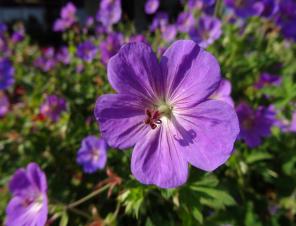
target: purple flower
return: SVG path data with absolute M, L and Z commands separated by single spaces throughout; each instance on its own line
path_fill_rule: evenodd
M 150 27 L 150 31 L 154 31 L 158 28 L 162 28 L 166 26 L 168 24 L 169 18 L 168 14 L 165 12 L 158 12 L 154 17 L 152 23 Z
M 188 175 L 188 163 L 205 171 L 212 171 L 227 161 L 233 150 L 233 145 L 239 132 L 238 120 L 234 109 L 229 105 L 220 101 L 206 99 L 217 89 L 221 79 L 219 65 L 214 56 L 200 48 L 195 42 L 188 40 L 181 40 L 173 43 L 165 52 L 159 62 L 150 46 L 144 43 L 130 43 L 123 46 L 116 55 L 111 58 L 108 64 L 108 80 L 117 93 L 102 96 L 96 101 L 95 116 L 99 124 L 102 135 L 111 147 L 123 149 L 134 146 L 131 163 L 131 170 L 136 179 L 145 184 L 153 184 L 163 188 L 170 188 L 182 185 L 186 182 Z
M 100 8 L 96 16 L 97 21 L 101 22 L 105 27 L 109 27 L 119 22 L 120 21 L 122 12 L 121 7 L 121 0 L 102 0 L 100 4 Z
M 295 27 L 296 19 L 296 2 L 293 0 L 286 0 L 280 2 L 278 15 L 276 20 L 278 25 L 280 26 L 282 33 L 286 38 L 296 41 L 296 25 Z
M 106 65 L 111 57 L 117 53 L 123 43 L 124 39 L 122 34 L 120 33 L 110 33 L 105 40 L 100 43 L 99 48 L 100 50 L 102 63 Z
M 145 7 L 145 12 L 148 14 L 154 14 L 157 10 L 159 8 L 159 4 L 160 4 L 159 0 L 146 0 Z
M 293 113 L 291 122 L 290 127 L 290 131 L 292 132 L 296 132 L 296 111 L 293 112 L 295 113 Z
M 3 34 L 7 31 L 7 27 L 6 24 L 2 23 L 0 23 L 0 37 L 4 35 Z
M 0 118 L 6 115 L 6 114 L 9 110 L 9 101 L 7 97 L 4 93 L 0 92 Z
M 50 47 L 43 50 L 42 55 L 35 60 L 33 64 L 34 64 L 34 66 L 42 70 L 42 71 L 47 72 L 53 69 L 56 65 L 55 52 L 54 48 Z
M 219 86 L 215 92 L 210 96 L 210 99 L 219 100 L 223 101 L 229 104 L 233 107 L 234 107 L 234 102 L 230 95 L 231 95 L 231 85 L 230 81 L 226 80 L 227 79 L 222 79 L 220 82 Z
M 245 18 L 253 16 L 260 16 L 264 9 L 264 6 L 262 2 L 258 0 L 224 0 L 226 6 L 230 8 L 234 11 L 236 15 L 242 18 Z
M 183 12 L 181 13 L 180 13 L 177 19 L 177 20 L 176 24 L 179 31 L 182 32 L 189 32 L 190 28 L 195 25 L 195 20 L 193 16 L 190 12 Z
M 59 97 L 54 95 L 48 95 L 45 100 L 42 104 L 40 108 L 40 113 L 46 117 L 47 117 L 50 119 L 54 122 L 58 121 L 62 112 L 65 111 L 66 111 L 66 103 L 65 99 Z
M 94 136 L 88 136 L 82 140 L 81 146 L 78 152 L 77 157 L 77 163 L 83 166 L 83 168 L 84 172 L 88 173 L 92 173 L 99 169 L 103 169 L 105 167 L 107 159 L 107 146 L 106 142 L 102 139 Z
M 214 17 L 204 15 L 199 18 L 198 28 L 192 27 L 189 32 L 191 38 L 199 44 L 202 48 L 206 48 L 213 43 L 214 43 L 215 40 L 219 39 L 222 33 L 221 27 L 222 25 L 220 20 Z
M 53 29 L 55 30 L 53 31 L 63 31 L 71 27 L 76 21 L 76 17 L 75 15 L 77 10 L 74 4 L 70 2 L 68 4 L 63 7 L 60 13 L 60 18 L 55 21 Z
M 90 62 L 96 57 L 98 49 L 97 48 L 91 41 L 88 40 L 78 45 L 77 52 L 77 56 L 81 59 L 87 62 Z
M 255 88 L 260 89 L 267 85 L 273 85 L 278 86 L 280 85 L 282 81 L 281 77 L 277 76 L 278 75 L 273 75 L 266 73 L 262 73 L 258 81 L 256 82 L 255 87 Z
M 275 112 L 272 106 L 268 108 L 263 107 L 259 107 L 257 110 L 253 110 L 250 106 L 245 103 L 241 103 L 236 109 L 238 116 L 240 124 L 240 139 L 243 139 L 249 147 L 253 148 L 260 145 L 262 141 L 262 137 L 268 137 L 271 132 L 271 127 L 275 124 L 276 120 L 275 116 Z
M 166 26 L 165 26 L 161 29 L 162 33 L 162 37 L 165 41 L 170 42 L 174 40 L 177 34 L 177 30 L 175 25 L 168 25 Z
M 213 14 L 214 9 L 216 0 L 189 0 L 188 3 L 188 7 L 190 11 L 199 10 L 204 10 L 202 11 L 208 14 Z
M 273 16 L 278 12 L 279 8 L 279 6 L 278 1 L 274 0 L 261 0 L 262 5 L 263 3 L 264 8 L 261 14 L 261 16 L 266 17 L 268 18 Z
M 30 226 L 44 226 L 46 222 L 47 218 L 48 211 L 47 202 L 48 204 L 47 195 L 47 186 L 46 177 L 39 167 L 36 163 L 30 163 L 26 169 L 18 169 L 13 176 L 9 184 L 9 189 L 13 196 L 8 205 L 6 209 L 6 221 L 5 225 L 10 226 L 19 226 L 23 225 Z
M 56 55 L 57 60 L 62 63 L 66 65 L 70 63 L 71 58 L 67 47 L 63 46 L 64 47 L 61 47 L 58 51 Z
M 16 31 L 16 32 L 13 33 L 11 38 L 12 42 L 17 43 L 23 41 L 25 37 L 25 34 L 21 32 Z
M 4 90 L 8 88 L 13 85 L 15 81 L 14 78 L 14 69 L 11 63 L 8 59 L 4 58 L 0 59 L 0 90 Z

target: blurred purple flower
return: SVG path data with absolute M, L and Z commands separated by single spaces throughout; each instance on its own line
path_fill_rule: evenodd
M 159 0 L 146 0 L 145 6 L 145 10 L 146 14 L 154 14 L 157 10 L 158 9 L 160 4 Z
M 66 100 L 57 96 L 53 95 L 48 95 L 45 100 L 42 104 L 40 108 L 40 114 L 48 118 L 54 122 L 58 121 L 62 112 L 66 111 Z
M 165 41 L 170 42 L 174 40 L 175 40 L 177 33 L 177 29 L 175 25 L 174 24 L 165 26 L 161 29 L 162 33 L 162 37 Z
M 177 19 L 176 25 L 179 31 L 182 32 L 189 32 L 190 28 L 195 25 L 195 20 L 193 16 L 190 12 L 184 12 L 180 13 Z
M 104 25 L 102 26 L 108 27 L 108 28 L 114 24 L 118 23 L 120 21 L 122 12 L 121 7 L 121 0 L 102 0 L 100 4 L 100 7 L 98 13 L 97 11 L 96 19 Z
M 229 80 L 223 79 L 220 82 L 219 86 L 215 92 L 210 96 L 210 99 L 219 100 L 223 101 L 229 104 L 233 107 L 234 107 L 234 102 L 230 95 L 231 95 L 231 84 Z
M 148 43 L 148 42 L 145 36 L 141 34 L 137 34 L 137 35 L 132 36 L 129 38 L 129 42 L 143 42 Z
M 134 176 L 143 184 L 153 184 L 163 188 L 170 188 L 180 186 L 186 182 L 188 175 L 188 163 L 205 171 L 212 171 L 227 161 L 233 150 L 233 145 L 239 132 L 239 123 L 234 109 L 229 105 L 220 101 L 206 99 L 215 91 L 220 81 L 220 67 L 214 56 L 200 48 L 195 42 L 188 40 L 181 40 L 173 43 L 166 51 L 159 62 L 150 46 L 144 43 L 130 43 L 123 46 L 115 56 L 111 58 L 108 64 L 108 80 L 117 93 L 104 95 L 97 99 L 95 110 L 95 115 L 100 127 L 102 135 L 110 146 L 122 149 L 134 146 L 131 163 L 131 170 Z
M 11 39 L 13 43 L 17 43 L 23 41 L 25 37 L 25 34 L 21 32 L 16 31 L 16 32 L 13 33 Z
M 250 106 L 245 103 L 241 103 L 236 109 L 238 116 L 240 124 L 240 139 L 243 139 L 249 147 L 253 148 L 260 145 L 263 137 L 268 137 L 271 132 L 271 128 L 276 122 L 276 116 L 275 111 L 272 106 L 266 108 L 261 106 L 257 110 L 253 110 Z
M 7 97 L 4 93 L 0 92 L 0 118 L 6 115 L 6 114 L 9 110 L 9 101 Z
M 0 90 L 3 90 L 7 89 L 14 84 L 15 81 L 14 76 L 14 68 L 9 60 L 5 58 L 0 59 Z
M 221 27 L 222 25 L 220 20 L 214 17 L 204 15 L 202 16 L 201 16 L 198 23 L 198 27 L 191 27 L 190 31 L 189 32 L 190 37 L 199 44 L 202 48 L 206 48 L 220 38 L 222 31 Z
M 7 25 L 3 23 L 0 23 L 0 37 L 4 35 L 3 34 L 7 31 Z
M 90 27 L 94 25 L 94 18 L 90 16 L 88 17 L 87 18 L 85 23 L 86 27 Z
M 233 10 L 238 17 L 245 18 L 253 16 L 260 16 L 264 10 L 264 6 L 262 2 L 258 0 L 224 0 L 225 5 Z
M 198 10 L 202 10 L 204 13 L 209 14 L 213 14 L 215 6 L 215 4 L 216 0 L 189 0 L 188 3 L 188 9 L 191 11 Z
M 47 183 L 45 174 L 44 174 L 36 163 L 29 163 L 26 169 L 18 169 L 13 176 L 9 184 L 9 189 L 13 196 L 8 205 L 6 209 L 6 221 L 5 225 L 10 226 L 19 226 L 23 225 L 30 226 L 44 226 L 46 223 L 48 211 L 47 188 Z
M 77 163 L 83 166 L 83 168 L 84 172 L 88 173 L 92 173 L 99 169 L 103 169 L 105 167 L 107 159 L 107 146 L 106 142 L 102 139 L 94 136 L 88 136 L 82 140 L 81 146 L 77 154 Z
M 150 31 L 154 31 L 158 28 L 160 28 L 160 29 L 164 27 L 168 24 L 169 18 L 168 14 L 165 12 L 158 12 L 154 17 L 152 23 L 150 27 Z
M 77 56 L 81 59 L 87 62 L 91 62 L 96 56 L 98 51 L 98 48 L 89 40 L 88 40 L 78 45 L 77 50 Z
M 62 46 L 64 47 L 61 47 L 58 51 L 56 55 L 56 59 L 60 62 L 66 65 L 70 63 L 71 58 L 67 47 L 66 46 Z
M 280 27 L 283 35 L 287 38 L 296 41 L 296 25 L 295 27 L 296 21 L 296 2 L 293 0 L 282 0 L 284 1 L 280 1 L 279 10 L 276 20 L 277 23 Z
M 272 75 L 265 72 L 263 73 L 262 73 L 258 81 L 256 82 L 255 87 L 255 88 L 260 89 L 267 85 L 273 85 L 278 86 L 280 85 L 282 81 L 281 77 L 280 77 L 276 75 Z
M 55 52 L 54 48 L 50 47 L 45 49 L 44 49 L 41 56 L 36 59 L 33 64 L 34 64 L 34 66 L 40 69 L 45 72 L 47 72 L 53 69 L 56 65 Z
M 111 57 L 117 53 L 124 41 L 123 35 L 120 33 L 110 33 L 105 40 L 100 43 L 99 47 L 101 55 L 101 59 L 102 63 L 106 65 Z
M 261 0 L 262 5 L 263 3 L 264 8 L 261 14 L 261 16 L 269 18 L 273 16 L 278 12 L 279 8 L 279 4 L 277 0 Z
M 55 31 L 63 31 L 71 27 L 76 21 L 76 15 L 75 15 L 77 10 L 74 4 L 70 2 L 68 4 L 63 7 L 60 13 L 60 18 L 55 21 L 53 29 Z
M 288 129 L 292 132 L 296 132 L 296 112 L 295 110 L 292 116 L 291 124 L 290 125 L 290 129 Z

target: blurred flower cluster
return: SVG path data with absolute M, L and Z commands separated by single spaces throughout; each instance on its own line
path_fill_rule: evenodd
M 166 2 L 161 0 L 146 0 L 142 10 L 151 22 L 145 31 L 139 33 L 124 11 L 121 0 L 101 0 L 98 5 L 97 13 L 83 21 L 78 20 L 77 7 L 71 2 L 65 3 L 52 27 L 53 32 L 58 32 L 63 38 L 63 44 L 59 47 L 36 45 L 26 33 L 24 25 L 19 22 L 9 28 L 5 23 L 0 25 L 0 225 L 13 226 L 76 225 L 218 225 L 274 225 L 294 226 L 296 217 L 296 42 L 296 1 L 289 0 L 181 0 L 176 3 L 175 10 L 166 11 Z

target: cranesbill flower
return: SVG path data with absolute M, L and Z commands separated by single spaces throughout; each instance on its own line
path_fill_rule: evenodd
M 71 27 L 76 21 L 76 15 L 75 15 L 77 10 L 74 4 L 70 2 L 68 4 L 63 7 L 60 13 L 60 18 L 55 21 L 53 29 L 55 30 L 53 31 L 63 31 Z
M 0 118 L 6 115 L 6 114 L 9 110 L 9 101 L 7 97 L 4 93 L 0 92 Z
M 280 2 L 278 15 L 276 21 L 279 26 L 281 29 L 282 34 L 287 38 L 296 41 L 296 25 L 295 27 L 296 19 L 296 2 L 293 0 L 285 0 Z
M 58 51 L 56 55 L 57 60 L 62 63 L 66 65 L 70 63 L 71 57 L 67 47 L 63 46 L 64 47 L 61 47 Z
M 40 69 L 45 72 L 47 72 L 53 69 L 56 65 L 55 52 L 54 48 L 50 47 L 48 48 L 47 48 L 42 51 L 42 55 L 35 60 L 33 64 L 34 64 L 34 66 Z
M 122 12 L 121 7 L 121 0 L 102 0 L 100 4 L 100 7 L 98 12 L 97 13 L 96 17 L 97 21 L 101 22 L 105 27 L 109 27 L 119 22 L 120 21 Z
M 204 15 L 202 16 L 201 16 L 198 23 L 198 27 L 191 27 L 190 31 L 189 32 L 190 37 L 199 44 L 202 48 L 206 48 L 210 45 L 215 41 L 221 37 L 222 31 L 221 27 L 222 25 L 220 20 L 214 17 Z
M 148 14 L 154 14 L 157 10 L 159 8 L 159 4 L 160 4 L 159 0 L 147 0 L 145 4 L 145 12 Z
M 241 103 L 236 109 L 238 116 L 240 124 L 240 133 L 239 137 L 244 140 L 249 147 L 253 148 L 259 146 L 262 142 L 262 138 L 270 135 L 271 131 L 271 127 L 276 123 L 275 112 L 272 106 L 266 108 L 261 106 L 256 110 L 252 109 L 250 106 L 245 103 Z
M 47 195 L 47 186 L 46 177 L 39 167 L 36 163 L 30 163 L 26 169 L 18 169 L 13 176 L 9 184 L 9 189 L 13 196 L 8 205 L 6 209 L 6 221 L 5 225 L 10 226 L 19 226 L 23 225 L 30 226 L 44 226 L 46 222 L 47 218 L 48 211 L 47 202 L 48 204 Z
M 242 18 L 245 18 L 253 16 L 260 16 L 264 9 L 264 6 L 262 2 L 258 0 L 224 0 L 226 6 L 230 8 L 234 11 L 236 15 Z
M 59 97 L 54 95 L 48 95 L 45 100 L 42 104 L 40 108 L 40 114 L 48 118 L 54 122 L 58 121 L 62 112 L 66 111 L 66 103 L 65 99 Z
M 177 19 L 176 25 L 179 31 L 182 32 L 188 32 L 193 25 L 194 27 L 195 21 L 194 16 L 189 12 L 184 12 L 180 13 Z
M 160 29 L 167 25 L 169 20 L 169 15 L 165 12 L 158 12 L 154 17 L 151 25 L 149 29 L 151 30 L 149 31 L 154 31 L 158 28 L 160 28 Z
M 15 80 L 14 79 L 14 69 L 11 63 L 8 59 L 4 58 L 0 59 L 0 90 L 3 90 L 8 88 L 13 85 Z
M 292 132 L 296 132 L 296 111 L 295 111 L 292 116 L 291 124 L 290 127 L 290 131 Z
M 83 60 L 87 62 L 91 62 L 95 57 L 97 54 L 98 48 L 90 41 L 88 40 L 78 45 L 77 50 L 77 56 Z
M 220 82 L 219 86 L 215 92 L 210 96 L 210 99 L 218 100 L 223 101 L 229 104 L 234 107 L 234 102 L 230 95 L 231 95 L 231 84 L 229 80 L 223 79 Z
M 199 47 L 195 42 L 189 40 L 175 41 L 165 52 L 159 62 L 150 46 L 144 43 L 130 43 L 123 46 L 115 56 L 111 58 L 108 64 L 108 80 L 117 93 L 104 95 L 97 99 L 95 110 L 95 116 L 100 126 L 102 136 L 111 147 L 123 149 L 134 146 L 131 163 L 131 170 L 136 179 L 145 184 L 153 184 L 163 188 L 171 188 L 184 184 L 188 176 L 188 163 L 205 171 L 212 171 L 224 163 L 230 156 L 233 150 L 233 145 L 239 132 L 239 124 L 235 111 L 229 104 L 219 101 L 206 99 L 217 89 L 221 79 L 219 65 L 214 56 Z
M 117 53 L 124 41 L 124 38 L 122 34 L 120 33 L 110 33 L 105 40 L 100 43 L 99 47 L 101 55 L 101 59 L 102 63 L 106 65 L 111 57 Z
M 78 152 L 77 157 L 77 163 L 83 166 L 83 168 L 84 172 L 88 173 L 92 173 L 99 169 L 103 169 L 105 167 L 107 159 L 107 146 L 106 142 L 102 139 L 95 136 L 88 136 L 82 140 L 81 146 Z
M 175 25 L 174 24 L 170 24 L 172 25 L 169 25 L 162 27 L 161 31 L 162 33 L 162 37 L 165 41 L 169 42 L 173 41 L 176 37 L 177 33 L 177 29 Z
M 259 80 L 256 82 L 255 87 L 255 88 L 260 89 L 267 85 L 271 85 L 278 86 L 280 85 L 282 81 L 281 77 L 280 77 L 276 75 L 272 75 L 268 73 L 262 73 L 260 76 Z

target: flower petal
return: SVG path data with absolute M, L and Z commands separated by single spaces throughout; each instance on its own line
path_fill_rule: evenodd
M 160 62 L 163 76 L 166 76 L 166 96 L 171 102 L 178 103 L 180 107 L 182 103 L 185 106 L 193 106 L 212 94 L 218 86 L 221 78 L 220 73 L 220 68 L 218 63 L 214 56 L 199 47 L 195 42 L 188 40 L 180 40 L 182 41 L 177 41 L 167 49 L 162 57 Z
M 47 185 L 46 178 L 45 174 L 44 174 L 36 163 L 30 163 L 27 167 L 27 171 L 28 177 L 32 184 L 36 186 L 39 190 L 39 191 L 44 193 L 45 192 L 47 191 Z
M 138 42 L 135 43 L 130 43 L 123 46 L 115 56 L 111 58 L 108 64 L 108 78 L 110 83 L 115 90 L 119 93 L 130 94 L 143 97 L 154 101 L 156 97 L 155 92 L 161 92 L 161 80 L 162 78 L 158 61 L 150 46 L 144 43 Z
M 212 171 L 227 161 L 233 150 L 234 143 L 239 133 L 239 124 L 237 116 L 234 110 L 230 105 L 220 101 L 212 100 L 208 100 L 196 106 L 195 108 L 180 112 L 175 113 L 174 124 L 178 133 L 173 135 L 177 141 L 178 147 L 183 153 L 184 158 L 189 162 L 196 167 L 206 171 Z
M 151 131 L 140 141 L 136 145 L 133 151 L 132 156 L 131 170 L 133 174 L 141 183 L 146 184 L 153 184 L 158 186 L 162 188 L 173 188 L 181 185 L 185 183 L 187 179 L 188 175 L 188 163 L 184 158 L 182 154 L 175 143 L 176 142 L 170 133 L 171 127 L 172 125 L 167 124 L 167 129 L 162 125 L 161 127 Z
M 150 107 L 148 103 L 142 99 L 130 95 L 116 94 L 109 94 L 101 96 L 97 101 L 95 108 L 95 116 L 97 121 L 99 122 L 102 135 L 106 140 L 109 146 L 122 149 L 132 147 L 138 141 L 142 139 L 144 135 L 148 132 L 150 128 L 144 122 L 146 117 L 145 114 L 145 109 Z

